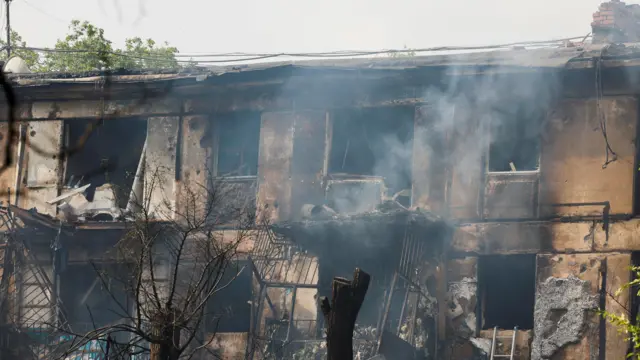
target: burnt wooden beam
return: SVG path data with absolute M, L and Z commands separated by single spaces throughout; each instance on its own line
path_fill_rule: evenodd
M 327 297 L 321 297 L 320 306 L 325 318 L 327 333 L 326 337 L 327 345 L 327 360 L 349 360 L 353 359 L 353 335 L 356 319 L 363 302 L 370 283 L 370 275 L 358 268 L 356 268 L 354 272 L 353 282 L 343 278 L 335 277 L 332 284 L 332 296 L 331 303 Z

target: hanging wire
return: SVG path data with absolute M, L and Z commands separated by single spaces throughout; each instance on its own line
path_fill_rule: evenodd
M 602 69 L 601 64 L 603 55 L 609 47 L 609 45 L 605 45 L 601 50 L 598 56 L 594 59 L 595 63 L 596 108 L 597 116 L 602 134 L 605 142 L 605 161 L 602 166 L 603 170 L 607 168 L 609 164 L 616 161 L 618 156 L 611 146 L 608 139 L 606 123 L 606 117 L 601 107 L 601 101 L 603 97 L 602 76 Z
M 229 63 L 246 61 L 261 60 L 272 58 L 283 57 L 328 58 L 362 57 L 367 56 L 404 53 L 408 51 L 415 53 L 433 52 L 454 51 L 467 51 L 507 49 L 516 46 L 557 46 L 571 40 L 579 40 L 584 41 L 589 35 L 585 36 L 575 37 L 555 40 L 520 42 L 494 45 L 472 46 L 464 46 L 458 47 L 454 46 L 432 47 L 432 48 L 376 50 L 372 51 L 360 50 L 348 50 L 324 52 L 292 52 L 270 53 L 252 53 L 238 52 L 228 53 L 174 54 L 172 58 L 152 56 L 139 56 L 113 51 L 101 51 L 89 49 L 55 49 L 40 47 L 12 47 L 16 49 L 28 50 L 45 53 L 98 53 L 140 60 L 197 64 L 220 63 Z M 213 60 L 193 60 L 193 58 L 229 58 L 231 59 Z M 189 60 L 184 60 L 184 58 L 189 58 Z

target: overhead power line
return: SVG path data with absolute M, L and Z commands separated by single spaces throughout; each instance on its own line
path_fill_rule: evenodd
M 408 53 L 406 52 L 418 53 L 431 52 L 488 50 L 505 49 L 520 46 L 524 47 L 529 46 L 547 46 L 558 45 L 567 41 L 576 40 L 585 40 L 587 36 L 581 36 L 554 40 L 540 41 L 518 42 L 494 45 L 476 46 L 447 46 L 427 48 L 378 50 L 369 51 L 361 50 L 348 50 L 324 52 L 303 52 L 259 53 L 243 53 L 245 52 L 198 54 L 174 54 L 174 59 L 169 59 L 165 57 L 151 56 L 140 56 L 114 51 L 104 51 L 88 49 L 56 49 L 40 47 L 11 47 L 14 49 L 20 49 L 48 53 L 57 53 L 80 54 L 86 53 L 97 54 L 108 54 L 121 57 L 139 60 L 162 62 L 171 62 L 201 64 L 228 63 L 240 62 L 282 57 L 327 58 L 337 58 L 371 56 L 387 54 Z M 195 58 L 224 58 L 226 59 L 208 60 L 192 60 Z M 183 60 L 188 57 L 190 60 Z
M 56 16 L 55 16 L 48 12 L 38 7 L 26 0 L 22 0 L 22 2 L 36 11 L 50 18 L 59 22 L 66 23 L 68 22 L 64 20 Z

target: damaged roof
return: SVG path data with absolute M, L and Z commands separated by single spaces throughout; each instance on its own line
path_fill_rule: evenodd
M 576 45 L 565 47 L 551 47 L 530 49 L 516 48 L 489 51 L 402 57 L 334 58 L 315 60 L 295 60 L 234 65 L 186 68 L 179 71 L 163 70 L 121 70 L 109 72 L 95 71 L 76 73 L 48 73 L 10 74 L 11 81 L 20 86 L 30 86 L 48 84 L 57 84 L 91 83 L 101 81 L 105 75 L 111 75 L 111 81 L 119 83 L 132 83 L 186 79 L 198 82 L 224 77 L 230 77 L 234 74 L 256 74 L 272 71 L 300 71 L 299 75 L 321 71 L 399 71 L 413 69 L 438 67 L 443 68 L 495 67 L 516 68 L 586 68 L 594 66 L 593 59 L 603 59 L 602 66 L 640 66 L 640 43 L 611 45 L 595 44 Z

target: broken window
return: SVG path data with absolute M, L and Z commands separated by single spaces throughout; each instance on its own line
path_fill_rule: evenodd
M 483 329 L 490 329 L 496 326 L 501 329 L 512 329 L 516 326 L 520 329 L 532 329 L 535 298 L 535 272 L 536 260 L 535 255 L 502 255 L 480 256 L 478 266 L 479 294 L 483 320 Z
M 260 126 L 261 114 L 257 112 L 237 112 L 216 117 L 215 137 L 217 146 L 215 159 L 216 163 L 214 167 L 216 172 L 216 176 L 257 176 L 259 146 Z
M 139 163 L 147 133 L 147 121 L 143 119 L 110 119 L 104 121 L 94 130 L 90 134 L 83 145 L 66 159 L 65 183 L 67 187 L 81 186 L 91 184 L 86 193 L 87 200 L 92 201 L 96 189 L 106 184 L 113 184 L 117 203 L 121 207 L 125 207 L 133 184 L 133 180 Z M 85 134 L 87 127 L 93 122 L 82 119 L 65 120 L 65 146 L 73 150 Z
M 212 295 L 207 304 L 207 319 L 205 325 L 205 330 L 210 333 L 239 332 L 248 332 L 250 324 L 251 305 L 252 293 L 252 277 L 250 268 L 248 262 L 244 261 L 240 261 L 226 268 L 218 286 L 219 290 Z
M 525 111 L 521 110 L 513 114 L 497 114 L 493 120 L 491 127 L 491 140 L 489 150 L 488 170 L 494 172 L 529 171 L 536 171 L 539 167 L 539 132 L 540 116 L 524 116 Z
M 351 180 L 363 178 L 359 183 L 337 184 L 332 182 L 330 192 L 336 192 L 335 198 L 342 201 L 353 202 L 366 196 L 360 187 L 368 187 L 367 193 L 380 200 L 380 184 L 375 184 L 375 180 L 383 181 L 387 196 L 398 194 L 397 200 L 405 199 L 410 202 L 413 124 L 415 111 L 413 107 L 386 107 L 384 108 L 356 109 L 337 111 L 332 115 L 332 136 L 328 169 L 328 173 L 333 179 L 346 178 Z M 337 206 L 352 209 L 355 213 L 362 209 L 361 204 Z M 344 185 L 342 189 L 336 189 L 340 185 Z
M 81 263 L 83 264 L 68 264 L 61 276 L 60 284 L 61 298 L 66 318 L 74 331 L 78 333 L 84 333 L 91 330 L 114 324 L 126 318 L 130 310 L 126 291 L 121 281 L 114 279 L 115 266 Z

